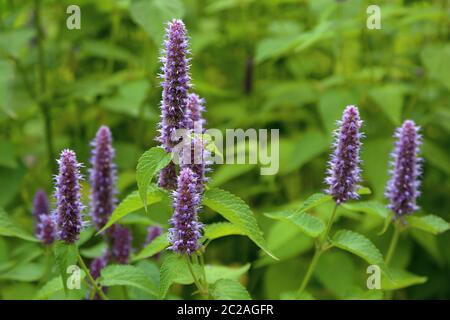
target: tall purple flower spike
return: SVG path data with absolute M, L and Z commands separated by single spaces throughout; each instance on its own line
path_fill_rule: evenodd
M 132 242 L 132 235 L 129 229 L 118 224 L 116 224 L 112 236 L 112 247 L 111 251 L 113 260 L 120 264 L 127 264 L 130 256 L 132 247 L 131 248 Z
M 357 199 L 358 195 L 356 191 L 361 180 L 360 175 L 361 170 L 359 166 L 361 162 L 359 154 L 361 144 L 360 139 L 364 136 L 359 131 L 362 124 L 357 107 L 353 106 L 347 106 L 343 114 L 342 120 L 337 122 L 340 127 L 335 131 L 335 141 L 333 145 L 334 151 L 328 163 L 329 167 L 327 171 L 328 176 L 325 180 L 329 187 L 327 193 L 331 195 L 337 204 L 343 203 L 350 199 Z
M 36 233 L 37 238 L 41 241 L 42 241 L 43 244 L 48 245 L 52 244 L 56 239 L 56 226 L 53 215 L 47 214 L 41 214 L 39 217 L 37 224 Z
M 43 190 L 38 190 L 35 195 L 33 201 L 33 215 L 37 218 L 42 214 L 50 214 L 50 206 L 48 198 L 46 192 Z
M 190 59 L 186 57 L 189 53 L 187 32 L 183 22 L 174 18 L 168 25 L 166 32 L 166 38 L 164 42 L 165 47 L 161 61 L 163 64 L 161 77 L 163 80 L 162 85 L 163 89 L 161 107 L 161 120 L 159 126 L 160 135 L 157 139 L 167 152 L 171 152 L 173 148 L 179 141 L 174 135 L 177 129 L 181 129 L 186 128 L 186 117 L 188 98 L 188 91 L 191 87 L 190 83 L 189 66 Z M 174 190 L 176 186 L 176 174 L 175 165 L 172 163 L 162 170 L 160 174 L 159 181 L 160 186 L 169 190 Z
M 154 226 L 149 226 L 147 230 L 147 235 L 146 239 L 145 244 L 146 245 L 150 244 L 154 239 L 162 234 L 163 230 L 161 226 L 157 225 L 152 225 Z
M 201 236 L 202 224 L 198 222 L 197 212 L 199 207 L 200 197 L 197 191 L 197 183 L 195 175 L 189 167 L 186 167 L 181 170 L 178 180 L 177 190 L 174 193 L 174 213 L 170 221 L 172 228 L 169 229 L 169 234 L 168 238 L 171 245 L 170 245 L 169 249 L 174 251 L 181 255 L 186 254 L 191 255 L 200 248 L 199 240 Z
M 83 224 L 81 215 L 84 208 L 80 200 L 80 186 L 79 182 L 82 178 L 79 170 L 81 166 L 77 161 L 75 153 L 72 151 L 67 149 L 62 151 L 60 158 L 58 161 L 59 167 L 59 174 L 55 177 L 56 185 L 55 196 L 57 204 L 56 213 L 56 220 L 58 232 L 58 238 L 67 243 L 73 243 L 78 240 Z
M 116 167 L 113 161 L 115 155 L 115 151 L 112 146 L 112 136 L 108 126 L 101 126 L 97 132 L 95 139 L 90 143 L 93 147 L 92 151 L 90 175 L 91 192 L 90 199 L 90 213 L 97 230 L 99 230 L 106 224 L 116 205 L 116 191 L 115 187 L 116 179 Z
M 395 214 L 397 218 L 403 219 L 404 216 L 411 214 L 419 208 L 416 204 L 416 200 L 420 193 L 419 189 L 420 185 L 419 177 L 421 173 L 421 165 L 422 159 L 418 157 L 420 146 L 422 142 L 421 136 L 419 133 L 420 127 L 415 125 L 412 120 L 406 120 L 401 127 L 396 130 L 394 137 L 396 138 L 395 149 L 391 155 L 392 159 L 391 165 L 392 169 L 390 170 L 391 178 L 386 187 L 385 195 L 389 200 L 390 204 L 388 206 Z
M 194 174 L 195 178 L 196 189 L 199 195 L 201 196 L 204 190 L 204 186 L 208 180 L 206 173 L 210 171 L 209 165 L 210 161 L 208 160 L 210 153 L 205 147 L 205 141 L 199 136 L 194 135 L 188 143 L 190 144 L 182 151 L 187 153 L 185 155 L 183 152 L 183 157 L 181 163 L 182 168 L 187 167 L 191 169 Z
M 196 133 L 204 133 L 205 129 L 206 122 L 202 115 L 205 110 L 204 103 L 204 99 L 200 98 L 197 94 L 192 93 L 188 95 L 187 111 L 186 113 L 187 129 L 192 130 Z

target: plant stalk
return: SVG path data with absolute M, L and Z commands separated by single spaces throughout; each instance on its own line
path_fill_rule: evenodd
M 390 262 L 396 249 L 400 234 L 400 228 L 399 228 L 396 223 L 394 226 L 394 232 L 386 255 L 386 259 L 385 260 L 387 266 Z
M 77 248 L 77 254 L 78 260 L 82 268 L 92 285 L 95 290 L 101 298 L 103 300 L 108 300 L 107 296 L 105 295 L 103 291 L 97 284 L 90 273 L 90 272 L 83 260 Z

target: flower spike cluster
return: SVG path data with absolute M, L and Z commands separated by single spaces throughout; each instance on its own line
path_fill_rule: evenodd
M 33 200 L 33 214 L 35 218 L 35 234 L 37 238 L 47 245 L 53 243 L 56 237 L 56 228 L 54 220 L 52 215 L 50 211 L 50 206 L 47 194 L 42 190 L 37 191 Z
M 401 127 L 397 129 L 394 136 L 396 139 L 395 148 L 391 155 L 392 159 L 391 165 L 392 169 L 390 170 L 391 178 L 387 185 L 385 195 L 390 202 L 388 206 L 395 214 L 397 218 L 401 219 L 406 215 L 411 214 L 419 208 L 416 204 L 416 200 L 420 193 L 419 189 L 420 185 L 419 177 L 421 173 L 421 160 L 418 156 L 421 143 L 421 136 L 419 133 L 420 127 L 415 125 L 412 120 L 406 120 Z
M 204 103 L 205 103 L 204 99 L 200 98 L 197 94 L 193 93 L 188 95 L 187 111 L 186 112 L 187 129 L 191 130 L 196 133 L 204 133 L 205 127 L 206 122 L 202 115 L 205 110 Z
M 163 64 L 161 77 L 163 80 L 162 85 L 163 89 L 161 107 L 161 120 L 159 126 L 160 135 L 157 139 L 167 152 L 171 152 L 173 148 L 177 143 L 179 139 L 175 137 L 176 130 L 186 128 L 186 117 L 188 98 L 188 92 L 191 87 L 190 83 L 188 49 L 188 40 L 186 28 L 181 20 L 174 19 L 168 25 L 166 32 L 166 38 L 164 42 L 165 47 L 164 54 L 161 60 Z M 176 171 L 174 165 L 169 165 L 161 171 L 161 175 L 159 179 L 159 185 L 164 188 L 171 190 L 175 189 L 176 177 Z
M 108 126 L 101 126 L 97 132 L 95 139 L 92 141 L 91 146 L 93 146 L 91 161 L 92 168 L 89 170 L 90 174 L 91 193 L 90 198 L 90 211 L 92 219 L 98 231 L 107 223 L 107 222 L 116 205 L 116 191 L 115 187 L 116 177 L 116 168 L 113 162 L 115 151 L 112 146 L 112 136 Z
M 112 235 L 112 247 L 111 251 L 113 260 L 120 264 L 127 264 L 129 257 L 131 253 L 132 245 L 132 235 L 129 229 L 118 224 L 117 223 L 114 227 Z
M 170 221 L 172 228 L 169 229 L 169 240 L 171 244 L 170 249 L 182 255 L 184 254 L 191 255 L 200 248 L 199 240 L 201 236 L 202 224 L 198 220 L 197 214 L 200 203 L 200 196 L 197 191 L 197 179 L 194 173 L 189 167 L 186 167 L 181 170 L 178 180 L 177 189 L 174 193 L 174 213 Z
M 59 167 L 59 173 L 55 180 L 56 184 L 55 196 L 57 205 L 56 212 L 56 219 L 58 234 L 58 238 L 67 243 L 73 243 L 78 240 L 82 227 L 82 212 L 84 208 L 80 200 L 80 186 L 79 182 L 82 178 L 80 174 L 80 169 L 81 165 L 77 162 L 76 156 L 73 151 L 67 149 L 62 151 L 60 158 L 58 161 Z
M 329 162 L 329 167 L 327 171 L 328 175 L 325 181 L 328 185 L 327 193 L 331 195 L 337 204 L 343 203 L 350 199 L 357 199 L 358 195 L 356 191 L 359 183 L 361 181 L 360 174 L 361 171 L 359 166 L 361 162 L 359 154 L 361 144 L 360 139 L 363 135 L 359 131 L 362 124 L 357 107 L 353 106 L 347 106 L 343 114 L 342 120 L 338 121 L 339 127 L 335 132 L 335 141 L 333 145 L 334 151 Z
M 42 214 L 50 214 L 50 206 L 48 198 L 46 192 L 42 190 L 38 190 L 40 191 L 37 191 L 33 199 L 33 215 L 37 218 Z

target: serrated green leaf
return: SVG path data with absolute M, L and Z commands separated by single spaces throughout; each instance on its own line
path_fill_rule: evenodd
M 301 213 L 297 213 L 294 211 L 287 210 L 285 211 L 281 211 L 270 213 L 265 213 L 265 216 L 277 220 L 286 221 L 291 223 L 298 227 L 300 230 L 309 236 L 314 238 L 317 237 L 324 232 L 325 228 L 325 224 L 318 218 L 303 212 Z
M 53 246 L 53 251 L 56 265 L 58 269 L 62 279 L 65 293 L 68 294 L 67 284 L 67 280 L 70 275 L 67 271 L 68 271 L 68 267 L 72 265 L 76 265 L 78 256 L 78 250 L 75 244 L 67 244 L 62 241 L 56 241 Z
M 427 281 L 427 277 L 419 276 L 402 269 L 390 268 L 390 278 L 382 276 L 382 280 L 381 287 L 382 290 L 396 290 L 400 289 L 419 284 L 423 284 Z
M 390 216 L 390 212 L 386 207 L 386 206 L 379 202 L 375 201 L 359 201 L 357 202 L 347 203 L 343 204 L 344 208 L 349 210 L 358 212 L 362 212 L 385 219 L 389 217 Z
M 181 282 L 185 284 L 188 284 L 186 280 L 192 279 L 189 283 L 193 282 L 192 275 L 190 275 L 185 258 L 180 256 L 173 253 L 169 253 L 164 256 L 163 264 L 162 264 L 160 272 L 160 284 L 158 298 L 160 299 L 164 299 L 171 285 L 176 282 Z
M 164 233 L 157 237 L 143 249 L 135 256 L 134 256 L 132 260 L 135 261 L 144 259 L 152 256 L 162 251 L 169 246 L 168 233 Z
M 99 279 L 99 283 L 103 286 L 107 287 L 116 286 L 129 286 L 134 287 L 156 296 L 158 292 L 158 284 L 151 281 L 151 280 L 143 270 L 137 267 L 130 265 L 111 265 L 106 267 L 101 271 L 101 275 Z
M 15 237 L 30 241 L 34 241 L 37 242 L 38 240 L 34 237 L 25 231 L 11 220 L 6 212 L 1 208 L 0 209 L 0 235 L 3 236 L 11 237 Z
M 149 186 L 152 180 L 156 173 L 168 165 L 171 160 L 171 154 L 166 153 L 164 149 L 159 147 L 153 147 L 142 155 L 138 161 L 136 172 L 136 178 L 140 197 L 144 205 L 145 210 L 147 210 L 147 194 Z
M 105 242 L 99 242 L 99 243 L 91 247 L 83 249 L 80 249 L 80 254 L 84 257 L 93 259 L 91 258 L 94 258 L 100 256 L 104 253 L 107 246 Z
M 443 219 L 438 216 L 432 215 L 427 215 L 423 216 L 410 216 L 406 218 L 407 221 L 410 227 L 416 228 L 430 233 L 436 235 L 446 231 L 450 229 L 450 224 Z
M 57 276 L 46 283 L 36 294 L 33 299 L 36 300 L 41 300 L 48 299 L 52 296 L 64 290 L 63 281 L 61 277 Z M 83 281 L 86 276 L 86 275 L 83 270 L 80 270 L 80 281 Z M 70 290 L 70 294 L 71 293 L 75 290 L 73 289 L 74 290 Z M 78 290 L 76 291 L 82 291 L 80 290 L 82 289 Z
M 144 207 L 144 205 L 138 193 L 138 191 L 134 191 L 125 198 L 116 208 L 113 212 L 108 222 L 97 234 L 102 232 L 118 221 L 122 218 L 131 213 Z M 156 203 L 162 200 L 163 196 L 163 192 L 154 186 L 150 185 L 149 191 L 146 196 L 147 198 L 147 204 L 151 204 Z
M 216 282 L 211 288 L 210 292 L 212 296 L 215 300 L 252 300 L 247 290 L 239 281 L 230 279 L 221 279 Z
M 382 254 L 380 252 L 376 246 L 368 239 L 364 236 L 358 233 L 348 230 L 340 230 L 333 236 L 332 245 L 344 250 L 348 251 L 360 257 L 366 261 L 370 264 L 377 265 L 382 269 L 386 269 Z
M 31 282 L 36 281 L 40 279 L 44 273 L 44 267 L 42 264 L 32 263 L 23 263 L 18 265 L 4 273 L 0 274 L 0 280 L 7 280 L 16 281 Z
M 211 240 L 231 235 L 245 235 L 245 234 L 242 230 L 232 223 L 226 222 L 219 222 L 217 223 L 210 224 L 206 226 L 205 225 L 204 234 L 204 238 Z
M 204 193 L 203 204 L 220 214 L 242 230 L 249 238 L 269 255 L 276 260 L 277 259 L 268 249 L 262 233 L 252 212 L 248 206 L 243 200 L 228 192 L 217 188 L 213 188 Z
M 311 209 L 321 204 L 332 200 L 332 197 L 329 195 L 321 193 L 312 194 L 309 198 L 304 201 L 302 205 L 299 209 L 294 212 L 298 214 L 299 214 Z
M 250 267 L 250 262 L 238 268 L 235 268 L 218 265 L 206 265 L 205 267 L 206 279 L 209 284 L 215 284 L 218 280 L 223 279 L 228 279 L 237 280 L 244 274 L 248 271 Z

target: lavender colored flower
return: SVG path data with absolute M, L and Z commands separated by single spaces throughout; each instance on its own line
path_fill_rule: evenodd
M 55 180 L 56 184 L 55 198 L 57 203 L 56 214 L 56 220 L 58 232 L 58 238 L 67 243 L 73 243 L 78 240 L 83 224 L 81 214 L 84 207 L 80 200 L 80 186 L 79 182 L 82 178 L 79 170 L 81 166 L 77 161 L 75 153 L 72 151 L 67 149 L 62 151 L 60 158 L 58 161 L 59 167 L 59 173 Z
M 90 199 L 91 200 L 90 207 L 92 219 L 97 229 L 100 230 L 107 222 L 116 205 L 116 200 L 115 196 L 116 192 L 115 186 L 116 178 L 116 167 L 113 161 L 115 151 L 112 146 L 112 136 L 108 126 L 101 126 L 97 132 L 95 139 L 90 143 L 93 147 L 92 153 L 90 175 L 91 192 Z
M 208 159 L 210 153 L 205 147 L 206 141 L 199 136 L 194 135 L 187 143 L 189 144 L 183 149 L 183 155 L 181 163 L 182 168 L 185 167 L 189 167 L 194 174 L 195 178 L 196 189 L 199 195 L 203 195 L 204 187 L 208 180 L 206 173 L 210 171 L 208 166 L 210 163 Z
M 129 229 L 118 224 L 115 224 L 114 231 L 112 235 L 112 259 L 116 262 L 120 264 L 127 264 L 131 251 L 132 237 L 131 233 Z
M 154 239 L 162 234 L 163 230 L 161 226 L 157 225 L 152 225 L 154 226 L 149 226 L 147 230 L 147 235 L 145 245 L 147 245 L 151 243 Z
M 38 220 L 38 217 L 42 214 L 50 214 L 50 206 L 48 198 L 46 193 L 44 190 L 40 190 L 36 192 L 36 193 L 33 200 L 33 214 Z
M 393 170 L 390 170 L 391 178 L 387 185 L 385 195 L 389 200 L 390 204 L 388 206 L 396 215 L 397 218 L 403 218 L 403 216 L 411 214 L 417 209 L 416 200 L 420 193 L 419 189 L 420 185 L 419 177 L 421 173 L 421 158 L 418 157 L 419 149 L 422 142 L 421 137 L 419 133 L 420 127 L 415 125 L 412 120 L 406 120 L 401 127 L 397 129 L 394 136 L 397 140 L 395 144 L 395 149 L 391 155 L 392 159 L 391 165 Z
M 47 245 L 51 244 L 55 241 L 56 237 L 56 227 L 53 216 L 49 214 L 41 214 L 39 217 L 37 224 L 36 233 L 37 238 L 44 244 Z
M 168 248 L 180 254 L 185 254 L 190 255 L 199 249 L 200 246 L 199 241 L 201 234 L 202 224 L 198 222 L 197 212 L 200 204 L 200 197 L 197 191 L 197 179 L 194 173 L 189 167 L 186 167 L 181 170 L 178 180 L 177 190 L 174 193 L 174 213 L 170 221 L 172 228 L 169 229 L 169 234 L 168 238 L 171 244 L 172 245 Z
M 364 135 L 359 132 L 362 124 L 357 107 L 353 106 L 347 106 L 343 114 L 341 121 L 338 121 L 339 128 L 335 132 L 335 141 L 333 145 L 334 151 L 329 162 L 329 167 L 327 171 L 328 176 L 325 180 L 329 187 L 327 191 L 333 198 L 337 204 L 343 203 L 350 199 L 357 199 L 358 195 L 356 191 L 359 183 L 361 181 L 360 174 L 361 171 L 359 166 L 361 162 L 359 154 L 361 144 L 359 139 Z
M 196 133 L 204 133 L 205 127 L 206 122 L 202 115 L 205 110 L 204 103 L 204 99 L 200 98 L 197 94 L 192 93 L 188 95 L 187 111 L 186 114 L 187 129 L 191 130 Z
M 184 24 L 181 20 L 174 19 L 168 25 L 166 32 L 165 46 L 164 55 L 161 60 L 163 64 L 161 77 L 163 80 L 162 85 L 163 89 L 161 107 L 161 121 L 159 125 L 159 130 L 160 134 L 157 139 L 167 152 L 171 152 L 173 148 L 180 140 L 175 136 L 176 130 L 186 128 L 186 118 L 188 99 L 188 90 L 190 89 L 189 62 L 188 53 L 189 55 L 187 33 Z M 174 165 L 169 165 L 160 172 L 159 186 L 169 189 L 174 189 L 176 181 L 176 171 Z
M 106 255 L 102 255 L 104 256 L 97 257 L 94 259 L 92 261 L 89 268 L 90 273 L 94 280 L 101 276 L 101 270 L 107 266 L 108 260 Z M 100 300 L 101 298 L 98 293 L 94 293 L 94 300 Z M 102 291 L 106 294 L 107 293 L 107 289 L 106 287 L 102 287 Z M 95 290 L 92 287 L 91 290 Z
M 163 188 L 167 190 L 173 190 L 176 188 L 177 178 L 176 165 L 172 162 L 170 162 L 166 167 L 161 170 L 158 179 L 158 185 Z

